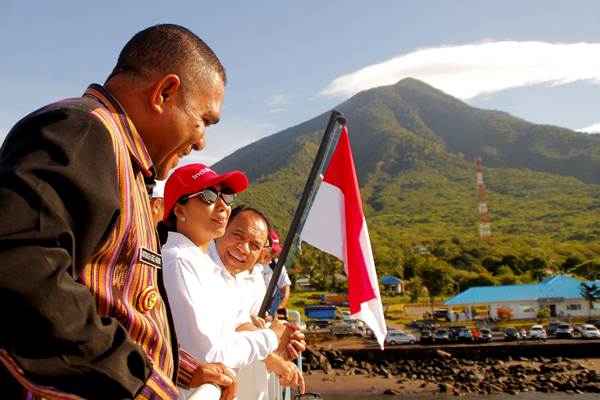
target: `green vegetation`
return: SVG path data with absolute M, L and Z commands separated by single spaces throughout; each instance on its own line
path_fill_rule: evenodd
M 589 284 L 583 283 L 580 286 L 580 292 L 582 297 L 588 302 L 589 310 L 589 317 L 591 320 L 591 312 L 594 302 L 600 300 L 600 288 L 594 283 Z
M 534 125 L 501 112 L 476 109 L 415 79 L 406 79 L 395 85 L 361 92 L 337 107 L 347 119 L 378 275 L 394 275 L 404 279 L 413 301 L 424 294 L 417 289 L 418 285 L 428 286 L 423 276 L 427 265 L 446 265 L 443 274 L 448 279 L 440 290 L 434 289 L 433 297 L 449 296 L 473 286 L 518 284 L 539 281 L 550 269 L 555 273 L 569 273 L 585 279 L 600 279 L 600 135 L 589 135 L 551 126 Z M 251 188 L 240 196 L 240 200 L 263 209 L 283 236 L 288 228 L 316 152 L 328 114 L 323 115 L 244 147 L 215 165 L 218 171 L 243 169 L 251 180 Z M 318 290 L 341 291 L 346 284 L 335 276 L 343 270 L 339 261 L 304 244 L 302 250 L 290 264 L 293 276 L 309 276 Z M 485 243 L 479 242 L 477 197 L 474 158 L 481 154 L 493 240 Z

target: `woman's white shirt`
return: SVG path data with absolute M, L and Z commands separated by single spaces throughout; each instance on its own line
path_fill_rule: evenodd
M 167 241 L 162 248 L 164 282 L 173 316 L 178 340 L 184 349 L 203 362 L 222 362 L 230 368 L 238 368 L 258 360 L 262 360 L 277 348 L 279 342 L 274 332 L 268 329 L 238 332 L 234 330 L 241 324 L 250 321 L 247 309 L 239 307 L 245 296 L 239 293 L 238 277 L 234 277 L 224 268 L 211 260 L 212 259 L 185 236 L 176 232 L 169 232 Z

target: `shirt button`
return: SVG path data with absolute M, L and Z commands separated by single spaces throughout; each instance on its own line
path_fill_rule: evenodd
M 159 293 L 157 289 L 153 286 L 149 286 L 143 290 L 138 297 L 137 308 L 140 312 L 144 313 L 148 312 L 155 307 L 158 302 L 159 298 Z

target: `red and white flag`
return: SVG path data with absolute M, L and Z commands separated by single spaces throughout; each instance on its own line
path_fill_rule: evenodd
M 348 291 L 350 311 L 352 316 L 365 322 L 372 329 L 382 349 L 386 333 L 386 329 L 373 256 L 365 218 L 363 212 L 360 194 L 346 126 L 344 126 L 339 140 L 310 209 L 300 236 L 302 240 L 344 261 L 344 268 L 348 278 Z

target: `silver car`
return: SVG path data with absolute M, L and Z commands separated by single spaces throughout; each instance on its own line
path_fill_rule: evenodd
M 537 340 L 546 340 L 547 338 L 547 334 L 542 325 L 533 325 L 530 329 L 527 335 L 528 339 Z
M 416 344 L 416 338 L 413 334 L 407 333 L 400 331 L 389 331 L 385 338 L 385 343 L 390 345 L 403 344 Z
M 572 338 L 573 336 L 573 328 L 568 324 L 559 324 L 555 331 L 555 336 L 558 338 Z
M 596 338 L 600 338 L 600 331 L 593 325 L 589 324 L 585 324 L 580 327 L 579 328 L 578 330 L 583 338 L 587 338 L 591 339 Z

